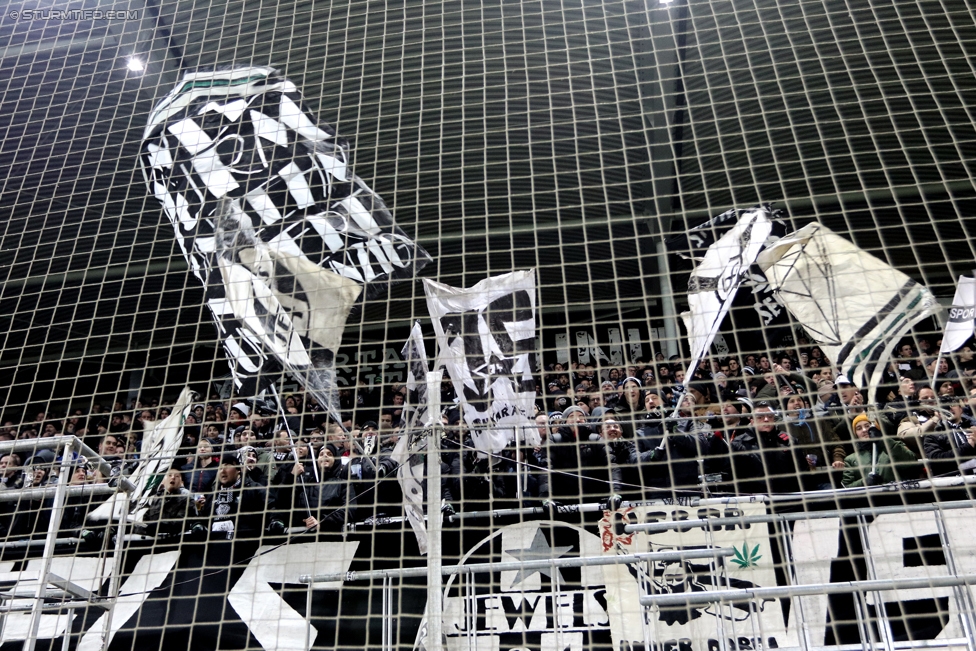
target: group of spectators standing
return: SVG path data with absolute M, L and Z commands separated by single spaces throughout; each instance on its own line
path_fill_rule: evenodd
M 686 376 L 681 360 L 662 358 L 617 368 L 549 364 L 540 374 L 534 426 L 542 443 L 531 446 L 514 441 L 497 455 L 477 449 L 447 380 L 443 386 L 440 500 L 444 512 L 534 504 L 556 508 L 573 503 L 649 499 L 680 494 L 786 493 L 846 488 L 954 474 L 976 454 L 976 365 L 972 345 L 941 361 L 906 341 L 888 367 L 878 403 L 867 406 L 864 391 L 834 369 L 821 350 L 800 340 L 775 355 L 734 355 L 705 359 Z M 406 387 L 394 384 L 376 405 L 364 405 L 350 388 L 341 395 L 344 423 L 332 423 L 314 399 L 300 394 L 286 395 L 279 404 L 270 400 L 224 401 L 216 397 L 192 407 L 184 425 L 184 442 L 167 475 L 155 486 L 141 525 L 146 535 L 226 539 L 287 534 L 289 530 L 337 531 L 348 523 L 401 515 L 402 500 L 393 451 L 403 431 Z M 76 410 L 58 420 L 42 412 L 28 425 L 6 421 L 0 431 L 0 441 L 71 434 L 84 438 L 111 465 L 111 476 L 104 476 L 83 459 L 71 460 L 71 486 L 113 481 L 113 476 L 130 474 L 140 461 L 143 430 L 170 413 L 166 406 L 137 403 L 127 408 Z M 44 485 L 54 481 L 61 464 L 52 451 L 41 450 L 32 455 L 8 454 L 0 458 L 0 492 Z M 0 535 L 9 539 L 46 532 L 50 499 L 35 497 L 0 502 Z M 98 500 L 85 495 L 70 498 L 61 532 L 94 543 L 103 538 L 84 518 Z

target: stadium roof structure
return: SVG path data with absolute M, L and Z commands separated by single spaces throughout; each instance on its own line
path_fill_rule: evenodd
M 976 189 L 973 182 L 976 18 L 965 2 L 843 3 L 622 0 L 388 2 L 229 1 L 85 0 L 57 6 L 32 0 L 11 2 L 0 22 L 0 205 L 3 227 L 0 243 L 0 331 L 4 335 L 0 366 L 4 386 L 31 387 L 18 401 L 89 392 L 74 387 L 95 369 L 113 391 L 125 372 L 173 361 L 171 384 L 190 368 L 224 368 L 215 340 L 200 286 L 191 280 L 168 221 L 146 190 L 136 155 L 148 112 L 187 69 L 230 64 L 274 65 L 301 87 L 310 109 L 352 143 L 353 168 L 386 200 L 401 227 L 429 251 L 436 261 L 421 274 L 460 286 L 512 269 L 538 267 L 542 306 L 556 322 L 592 322 L 606 315 L 660 313 L 656 299 L 672 285 L 660 282 L 659 235 L 681 230 L 729 209 L 769 201 L 787 209 L 798 226 L 815 218 L 929 286 L 939 296 L 951 296 L 955 275 L 971 271 Z M 392 288 L 390 300 L 368 305 L 351 329 L 360 340 L 425 315 L 421 294 L 408 283 Z M 684 283 L 680 274 L 671 279 L 680 296 Z

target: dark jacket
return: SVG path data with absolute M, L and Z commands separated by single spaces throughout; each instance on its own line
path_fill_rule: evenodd
M 268 498 L 266 490 L 254 481 L 242 475 L 234 485 L 225 488 L 216 482 L 212 493 L 208 496 L 209 516 L 209 527 L 211 538 L 222 539 L 247 538 L 258 537 L 263 530 L 265 516 L 267 512 Z M 214 527 L 229 521 L 233 523 L 233 532 L 226 532 Z
M 204 468 L 198 466 L 194 464 L 189 464 L 181 468 L 183 475 L 183 484 L 190 493 L 202 493 L 207 492 L 212 489 L 216 479 L 218 464 L 213 462 Z
M 146 525 L 146 534 L 154 536 L 158 534 L 179 534 L 188 529 L 187 519 L 196 515 L 192 500 L 192 493 L 184 487 L 180 487 L 176 493 L 168 493 L 162 485 L 151 499 L 144 521 Z
M 288 459 L 278 465 L 277 471 L 271 481 L 269 489 L 269 500 L 273 505 L 274 514 L 271 518 L 287 522 L 292 526 L 298 526 L 303 524 L 303 520 L 309 516 L 310 510 L 315 501 L 309 494 L 309 487 L 316 485 L 317 480 L 311 460 L 307 459 L 302 463 L 302 474 L 298 477 L 291 473 L 296 463 L 294 459 Z M 342 466 L 337 459 L 334 466 Z
M 553 433 L 549 442 L 548 456 L 550 473 L 547 484 L 548 495 L 558 501 L 581 503 L 602 501 L 612 494 L 619 492 L 621 479 L 619 467 L 613 464 L 605 441 L 592 433 L 588 426 L 577 425 L 579 439 L 571 426 L 563 426 Z
M 802 410 L 796 419 L 787 421 L 783 423 L 787 432 L 793 440 L 796 466 L 801 471 L 800 482 L 803 490 L 817 490 L 821 485 L 831 484 L 832 463 L 843 462 L 849 452 L 833 429 L 821 430 L 819 421 L 811 418 L 808 410 Z
M 800 487 L 798 479 L 795 452 L 792 448 L 792 439 L 788 433 L 777 428 L 770 432 L 762 433 L 753 429 L 736 437 L 733 441 L 733 464 L 739 493 L 774 493 L 797 492 Z
M 925 457 L 930 460 L 929 465 L 932 476 L 952 474 L 959 472 L 959 463 L 976 457 L 976 448 L 970 445 L 967 436 L 967 430 L 959 427 L 953 427 L 947 431 L 924 435 L 922 443 Z
M 348 478 L 342 465 L 337 458 L 331 468 L 324 472 L 318 483 L 306 486 L 307 493 L 314 517 L 318 520 L 322 531 L 338 531 L 348 522 L 353 522 L 356 516 L 356 495 L 350 488 Z M 308 515 L 296 509 L 295 516 L 303 519 Z

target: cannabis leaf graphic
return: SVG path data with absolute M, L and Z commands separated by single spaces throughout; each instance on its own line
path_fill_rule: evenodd
M 730 561 L 736 564 L 741 568 L 756 566 L 763 555 L 758 553 L 760 545 L 756 544 L 754 548 L 750 551 L 748 547 L 747 543 L 743 543 L 741 551 L 733 546 L 734 558 Z

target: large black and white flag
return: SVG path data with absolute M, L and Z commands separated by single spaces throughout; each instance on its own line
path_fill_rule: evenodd
M 947 322 L 945 328 L 940 354 L 946 354 L 957 350 L 965 344 L 973 336 L 976 329 L 976 279 L 963 276 L 959 276 L 958 282 L 952 305 L 949 310 Z
M 537 430 L 533 427 L 536 390 L 534 378 L 536 339 L 535 317 L 536 305 L 534 269 L 484 279 L 469 289 L 457 288 L 424 279 L 428 308 L 436 334 L 438 350 L 435 368 L 446 367 L 458 398 L 463 418 L 469 429 L 475 446 L 484 453 L 499 453 L 510 441 L 517 440 L 533 446 L 539 443 Z
M 868 401 L 873 402 L 891 351 L 899 340 L 914 324 L 935 312 L 939 305 L 931 292 L 902 272 L 875 257 L 818 223 L 811 223 L 771 245 L 760 255 L 758 261 L 779 299 L 842 372 L 858 385 L 868 388 Z
M 689 339 L 691 361 L 688 368 L 690 373 L 705 356 L 735 298 L 737 291 L 760 253 L 769 241 L 773 231 L 773 226 L 768 209 L 760 207 L 750 211 L 743 211 L 737 214 L 737 220 L 717 239 L 710 244 L 698 262 L 688 281 L 689 311 L 681 314 Z
M 430 423 L 430 417 L 437 414 L 429 414 L 427 398 L 427 381 L 428 363 L 420 322 L 416 321 L 401 352 L 407 365 L 407 380 L 408 398 L 404 407 L 405 434 L 401 435 L 390 457 L 397 465 L 397 475 L 403 497 L 404 512 L 416 536 L 419 552 L 426 555 L 428 540 L 424 515 L 425 452 L 427 441 L 426 430 Z
M 335 416 L 334 356 L 350 311 L 358 300 L 378 295 L 394 279 L 411 277 L 431 259 L 397 227 L 383 200 L 349 168 L 348 144 L 327 124 L 319 123 L 304 106 L 298 87 L 270 67 L 240 67 L 227 70 L 188 73 L 152 111 L 144 134 L 140 157 L 147 186 L 173 224 L 176 237 L 193 273 L 206 286 L 206 300 L 217 325 L 240 394 L 256 394 L 268 387 L 284 370 L 294 376 Z
M 709 248 L 741 221 L 756 211 L 765 211 L 771 229 L 766 242 L 774 242 L 787 233 L 786 212 L 780 208 L 774 208 L 769 204 L 761 204 L 748 209 L 731 209 L 681 234 L 668 239 L 667 250 L 682 259 L 691 261 L 696 264 L 702 261 Z M 731 311 L 735 329 L 740 332 L 762 329 L 774 339 L 779 328 L 789 328 L 789 316 L 783 305 L 778 302 L 761 269 L 754 264 L 742 275 L 740 287 L 751 291 L 738 293 L 732 303 Z

